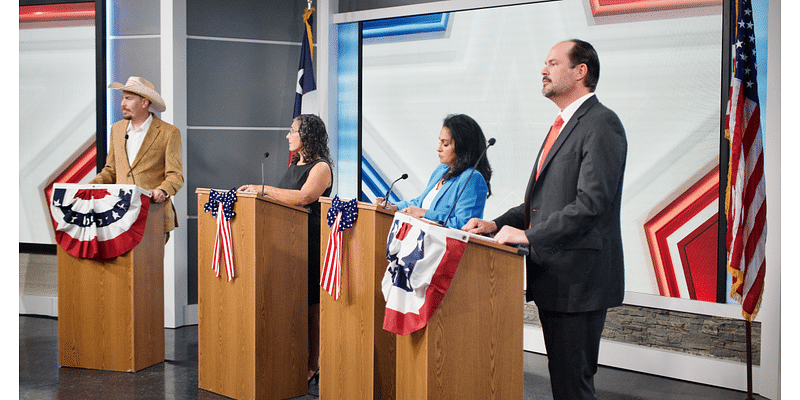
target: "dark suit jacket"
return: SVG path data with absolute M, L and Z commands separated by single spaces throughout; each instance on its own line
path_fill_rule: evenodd
M 129 121 L 123 120 L 114 123 L 111 128 L 110 140 L 106 163 L 102 171 L 88 183 L 94 184 L 135 184 L 151 192 L 156 188 L 161 189 L 169 195 L 174 196 L 183 185 L 184 181 L 182 170 L 182 148 L 180 130 L 154 116 L 152 122 L 132 165 L 129 163 L 125 148 L 126 144 L 125 137 Z M 177 225 L 177 217 L 170 197 L 164 209 L 164 232 L 171 232 Z M 130 174 L 131 169 L 133 173 L 133 179 Z
M 563 312 L 584 312 L 621 305 L 624 295 L 624 279 L 623 256 L 620 222 L 620 207 L 627 148 L 627 143 L 623 126 L 617 115 L 592 96 L 583 103 L 563 128 L 545 160 L 538 181 L 532 173 L 526 192 L 526 203 L 509 210 L 493 221 L 500 227 L 508 225 L 524 230 L 530 244 L 530 253 L 526 260 L 527 272 L 527 301 L 533 300 L 541 309 Z M 530 229 L 526 222 L 526 207 L 530 210 Z

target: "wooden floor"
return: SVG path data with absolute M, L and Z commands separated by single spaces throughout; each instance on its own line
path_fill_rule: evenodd
M 53 318 L 20 315 L 19 320 L 19 399 L 49 399 L 224 399 L 226 398 L 198 388 L 197 351 L 197 326 L 188 326 L 175 329 L 165 329 L 167 361 L 134 373 L 112 372 L 58 367 L 58 333 L 57 320 Z M 598 399 L 631 400 L 747 399 L 746 393 L 616 369 L 601 367 L 595 377 Z M 539 400 L 552 399 L 545 355 L 524 352 L 524 400 Z M 318 390 L 317 384 L 310 384 L 308 395 L 295 399 L 316 399 Z M 765 398 L 755 395 L 758 400 Z

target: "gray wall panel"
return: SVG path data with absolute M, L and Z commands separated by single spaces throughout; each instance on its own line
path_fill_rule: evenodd
M 270 156 L 265 162 L 266 184 L 276 185 L 285 171 L 288 160 L 288 147 L 285 137 L 291 123 L 303 28 L 302 14 L 307 2 L 294 0 L 239 0 L 233 1 L 187 0 L 187 56 L 187 142 L 183 145 L 187 156 L 186 172 L 187 212 L 190 217 L 188 227 L 188 298 L 190 304 L 197 304 L 197 275 L 211 266 L 197 266 L 197 219 L 197 199 L 195 191 L 199 187 L 226 190 L 248 183 L 259 184 L 261 180 L 261 164 L 264 152 L 268 151 Z M 278 130 L 231 130 L 224 127 L 250 127 L 285 128 Z M 215 38 L 256 40 L 246 41 L 214 40 Z
M 188 215 L 197 215 L 197 199 L 195 193 L 196 188 L 209 188 L 226 190 L 246 184 L 261 184 L 261 164 L 264 159 L 265 177 L 265 183 L 273 186 L 277 184 L 287 168 L 288 160 L 288 145 L 285 137 L 289 129 L 287 125 L 286 130 L 274 131 L 246 131 L 189 129 L 186 148 L 188 168 L 192 172 L 188 176 L 187 193 L 193 194 L 188 198 Z M 265 160 L 263 156 L 266 151 L 271 155 Z
M 114 0 L 108 14 L 115 17 L 114 24 L 111 24 L 113 31 L 107 32 L 110 36 L 133 35 L 155 35 L 160 33 L 160 0 L 138 0 L 134 1 Z M 118 18 L 115 16 L 124 16 L 124 18 Z
M 161 93 L 160 42 L 159 38 L 132 38 L 128 39 L 115 39 L 110 42 L 110 46 L 113 46 L 112 53 L 117 57 L 109 62 L 109 67 L 114 69 L 111 72 L 111 82 L 119 82 L 124 84 L 130 76 L 137 76 L 142 77 L 153 83 L 157 92 Z M 121 100 L 121 93 L 117 90 L 112 90 L 109 94 L 108 101 L 112 106 L 113 113 L 109 125 L 123 118 L 119 108 Z
M 187 34 L 190 35 L 295 42 L 301 42 L 303 25 L 302 16 L 306 5 L 306 1 L 274 1 L 252 0 L 221 1 L 209 0 L 192 0 L 192 4 L 187 10 Z
M 189 126 L 277 127 L 290 125 L 292 117 L 296 83 L 297 67 L 300 56 L 300 46 L 190 39 L 187 43 L 187 78 L 189 83 L 187 91 L 187 120 Z

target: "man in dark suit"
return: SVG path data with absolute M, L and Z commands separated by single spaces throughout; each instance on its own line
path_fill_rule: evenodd
M 538 307 L 548 358 L 554 399 L 596 399 L 593 378 L 596 372 L 600 340 L 608 308 L 621 305 L 624 295 L 624 273 L 620 218 L 620 208 L 627 147 L 624 129 L 617 115 L 598 101 L 594 94 L 599 76 L 599 58 L 591 44 L 578 40 L 557 43 L 549 53 L 542 72 L 543 95 L 553 101 L 561 111 L 537 159 L 526 191 L 525 202 L 492 221 L 472 219 L 461 229 L 480 234 L 494 233 L 498 243 L 530 246 L 527 258 L 527 301 L 533 300 Z

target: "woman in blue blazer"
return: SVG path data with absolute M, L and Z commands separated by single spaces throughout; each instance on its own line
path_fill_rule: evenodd
M 482 218 L 486 200 L 491 193 L 490 183 L 492 171 L 487 158 L 482 158 L 474 174 L 472 167 L 486 149 L 487 143 L 483 132 L 475 120 L 466 115 L 457 114 L 446 117 L 439 135 L 439 144 L 437 150 L 441 164 L 433 172 L 425 189 L 420 196 L 409 201 L 402 201 L 395 204 L 388 204 L 389 209 L 406 213 L 416 217 L 436 221 L 445 221 L 446 226 L 459 229 L 472 217 Z M 463 188 L 464 191 L 452 212 L 450 211 Z M 384 204 L 384 199 L 380 197 L 376 199 L 376 204 Z

